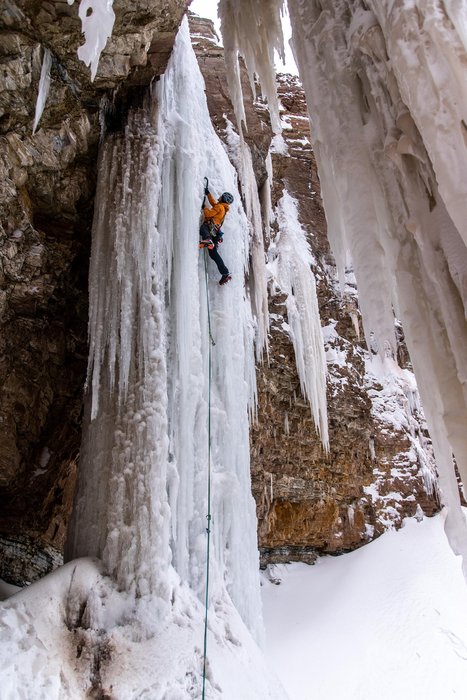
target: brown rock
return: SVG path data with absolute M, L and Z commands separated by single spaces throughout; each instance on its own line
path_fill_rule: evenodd
M 115 0 L 116 19 L 113 34 L 101 57 L 95 82 L 91 82 L 89 69 L 77 58 L 77 47 L 83 43 L 77 3 L 70 7 L 66 1 L 5 0 L 0 9 L 0 338 L 0 561 L 11 561 L 8 551 L 25 560 L 14 565 L 19 581 L 32 580 L 57 562 L 62 548 L 67 519 L 71 511 L 77 458 L 80 443 L 82 396 L 87 364 L 87 283 L 98 149 L 103 116 L 116 112 L 123 116 L 129 100 L 133 99 L 135 85 L 141 91 L 165 68 L 178 27 L 188 4 L 187 0 Z M 52 52 L 51 84 L 45 108 L 35 135 L 32 131 L 44 47 Z M 51 546 L 55 554 L 41 556 Z M 31 569 L 26 557 L 37 562 Z

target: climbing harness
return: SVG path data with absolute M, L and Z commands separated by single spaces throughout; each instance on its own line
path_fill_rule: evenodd
M 204 256 L 205 280 L 206 292 L 207 314 L 209 338 L 208 363 L 208 472 L 207 495 L 207 503 L 208 509 L 206 534 L 207 532 L 206 561 L 206 580 L 205 603 L 204 637 L 203 658 L 203 671 L 202 700 L 205 700 L 206 665 L 207 655 L 207 636 L 208 614 L 209 578 L 210 566 L 210 546 L 211 524 L 212 519 L 211 510 L 211 390 L 212 368 L 212 347 L 216 345 L 212 335 L 211 325 L 208 280 L 207 253 L 205 249 Z

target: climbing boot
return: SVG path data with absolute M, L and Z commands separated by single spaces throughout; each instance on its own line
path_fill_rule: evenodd
M 220 285 L 224 285 L 225 284 L 232 279 L 230 274 L 225 274 L 224 276 L 223 274 L 219 282 Z

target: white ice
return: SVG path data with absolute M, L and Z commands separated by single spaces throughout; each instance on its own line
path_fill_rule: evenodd
M 91 70 L 91 79 L 94 80 L 97 72 L 100 55 L 105 47 L 108 39 L 111 35 L 115 19 L 115 14 L 113 10 L 113 0 L 80 0 L 79 7 L 79 15 L 82 25 L 82 31 L 85 36 L 85 43 L 78 50 L 78 56 Z M 69 5 L 73 4 L 75 0 L 67 0 Z
M 48 95 L 50 86 L 50 72 L 52 64 L 52 54 L 48 48 L 44 48 L 40 79 L 39 83 L 38 94 L 36 100 L 35 114 L 33 126 L 33 134 L 35 133 L 44 109 Z
M 241 132 L 238 134 L 230 121 L 226 118 L 226 142 L 229 156 L 237 171 L 241 185 L 241 190 L 245 204 L 245 209 L 250 229 L 251 242 L 250 251 L 249 287 L 256 323 L 255 342 L 257 359 L 261 359 L 264 350 L 268 351 L 268 341 L 269 319 L 267 281 L 266 276 L 265 236 L 269 235 L 269 224 L 272 215 L 271 211 L 270 190 L 272 173 L 269 169 L 268 179 L 263 186 L 263 197 L 261 201 L 254 171 L 251 151 Z
M 269 249 L 270 267 L 276 270 L 274 284 L 278 285 L 281 292 L 286 294 L 286 304 L 289 333 L 294 349 L 296 365 L 303 395 L 309 401 L 316 428 L 321 438 L 325 450 L 329 449 L 326 397 L 326 358 L 320 320 L 315 280 L 312 269 L 313 260 L 305 232 L 298 219 L 297 203 L 285 189 L 277 207 L 278 233 Z

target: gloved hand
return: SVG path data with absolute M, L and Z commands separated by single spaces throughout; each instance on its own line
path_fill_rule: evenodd
M 217 244 L 221 244 L 223 241 L 223 237 L 219 237 L 218 239 L 217 237 Z
M 209 190 L 208 187 L 205 187 L 204 194 L 207 195 L 209 194 Z

